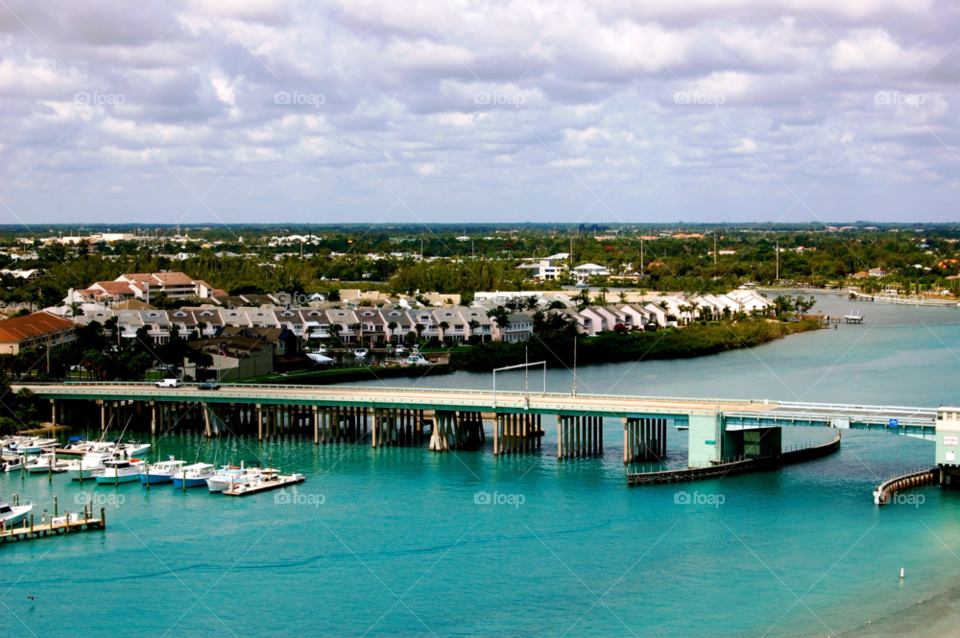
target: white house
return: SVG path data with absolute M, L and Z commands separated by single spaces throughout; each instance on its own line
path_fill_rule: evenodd
M 598 276 L 606 276 L 610 274 L 606 268 L 592 263 L 588 263 L 575 267 L 571 271 L 578 280 L 582 282 L 591 277 Z

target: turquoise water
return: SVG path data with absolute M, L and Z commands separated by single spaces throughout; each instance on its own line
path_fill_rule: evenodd
M 779 471 L 676 486 L 626 488 L 618 422 L 607 421 L 605 458 L 556 462 L 554 424 L 548 423 L 542 454 L 493 458 L 490 451 L 439 455 L 420 449 L 371 449 L 362 445 L 314 446 L 308 442 L 209 441 L 193 436 L 158 437 L 159 451 L 212 460 L 259 458 L 308 477 L 294 503 L 276 502 L 275 493 L 237 499 L 157 486 L 84 487 L 82 492 L 108 500 L 108 531 L 0 546 L 0 635 L 257 636 L 316 635 L 364 636 L 827 636 L 900 610 L 960 584 L 960 494 L 924 487 L 922 505 L 873 506 L 871 491 L 881 479 L 909 467 L 932 464 L 933 443 L 885 434 L 847 432 L 839 455 Z M 859 308 L 866 324 L 792 337 L 763 347 L 694 360 L 610 365 L 578 370 L 580 391 L 656 395 L 736 397 L 926 405 L 957 402 L 955 383 L 960 365 L 960 309 L 892 307 L 823 298 L 819 307 L 835 315 Z M 47 507 L 58 494 L 61 508 L 74 509 L 79 487 L 64 478 L 0 476 L 0 495 L 19 494 Z M 422 380 L 438 387 L 489 387 L 489 376 L 461 374 Z M 827 430 L 787 430 L 786 441 L 827 439 Z M 573 377 L 566 371 L 548 372 L 549 389 L 568 390 Z M 681 459 L 686 433 L 672 431 L 669 449 L 672 460 Z M 720 505 L 674 503 L 680 489 L 706 498 Z M 510 503 L 479 505 L 474 499 L 483 491 Z M 503 377 L 503 387 L 522 388 L 522 373 Z M 415 384 L 415 380 L 389 380 L 390 385 Z M 531 373 L 533 388 L 543 382 Z

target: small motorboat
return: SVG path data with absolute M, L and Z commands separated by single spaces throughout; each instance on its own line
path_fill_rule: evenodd
M 139 439 L 132 439 L 124 443 L 117 439 L 111 442 L 115 445 L 115 452 L 120 456 L 133 457 L 143 455 L 150 449 L 151 445 L 149 444 L 143 444 Z
M 104 468 L 104 460 L 112 458 L 110 455 L 97 452 L 88 452 L 82 457 L 71 462 L 67 466 L 68 476 L 73 480 L 81 480 L 93 478 L 94 473 Z
M 0 524 L 6 527 L 10 527 L 22 521 L 30 512 L 33 508 L 32 503 L 28 502 L 24 504 L 18 504 L 12 506 L 8 504 L 0 496 Z
M 177 460 L 172 454 L 167 461 L 163 461 L 150 465 L 146 466 L 145 471 L 140 474 L 141 483 L 151 485 L 172 482 L 174 474 L 178 473 L 185 466 L 185 461 Z
M 58 443 L 56 439 L 45 439 L 34 437 L 18 437 L 18 439 L 7 447 L 11 451 L 20 454 L 39 454 L 55 447 Z
M 179 488 L 185 488 L 205 486 L 207 481 L 214 473 L 215 469 L 213 465 L 205 463 L 198 463 L 186 466 L 183 466 L 180 471 L 176 472 L 173 476 L 174 487 Z
M 365 348 L 358 348 L 353 351 L 354 356 L 358 358 L 363 358 L 365 357 L 369 354 L 369 350 Z
M 139 480 L 139 476 L 143 469 L 144 463 L 138 459 L 108 459 L 103 462 L 103 468 L 95 472 L 93 477 L 98 484 L 114 484 L 132 482 Z
M 11 460 L 0 462 L 0 471 L 6 472 L 21 471 L 23 464 L 25 461 L 25 457 L 21 456 Z
M 394 354 L 397 355 L 402 355 L 406 353 L 407 351 L 405 347 L 401 345 L 398 345 L 394 350 Z
M 430 365 L 430 361 L 424 357 L 420 353 L 416 353 L 407 357 L 404 361 L 405 364 L 410 365 Z
M 60 473 L 67 471 L 67 462 L 62 460 L 57 460 L 54 453 L 45 453 L 27 462 L 25 469 L 28 473 Z

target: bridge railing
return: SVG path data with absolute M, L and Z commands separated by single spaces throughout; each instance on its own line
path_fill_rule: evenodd
M 930 408 L 907 406 L 887 406 L 869 405 L 799 402 L 782 401 L 777 403 L 777 409 L 782 410 L 791 410 L 795 409 L 806 410 L 820 410 L 854 412 L 885 413 L 899 413 L 930 414 L 936 416 L 937 408 Z
M 448 388 L 416 388 L 399 386 L 374 386 L 332 385 L 324 386 L 300 384 L 271 384 L 221 383 L 222 389 L 227 390 L 234 388 L 259 390 L 280 389 L 312 391 L 333 389 L 375 393 L 394 393 L 447 394 L 454 395 L 491 393 L 492 389 L 478 388 L 452 389 Z M 576 398 L 618 400 L 696 403 L 706 405 L 734 404 L 753 405 L 768 405 L 773 409 L 779 403 L 766 400 L 706 398 L 665 396 L 647 396 L 616 394 L 589 394 L 579 393 Z M 138 387 L 149 388 L 156 382 L 104 381 L 76 381 L 64 383 L 36 382 L 11 384 L 18 387 L 27 386 L 57 386 Z M 557 398 L 571 398 L 572 394 L 568 392 L 516 391 L 498 391 L 497 395 Z M 187 389 L 200 385 L 200 383 L 186 383 L 182 386 Z

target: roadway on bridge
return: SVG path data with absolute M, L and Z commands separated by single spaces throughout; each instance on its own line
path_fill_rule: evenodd
M 205 391 L 189 384 L 175 389 L 157 388 L 152 384 L 88 384 L 42 384 L 13 386 L 14 391 L 26 388 L 42 398 L 75 399 L 187 401 L 302 404 L 319 403 L 333 405 L 356 404 L 374 406 L 425 409 L 473 409 L 492 410 L 495 404 L 492 391 L 462 391 L 423 389 L 330 386 L 225 385 L 219 391 Z M 608 395 L 581 395 L 574 397 L 569 394 L 497 392 L 496 407 L 500 410 L 528 410 L 539 413 L 586 412 L 615 416 L 629 414 L 673 414 L 714 413 L 721 411 L 755 412 L 773 409 L 777 404 L 744 401 L 635 397 Z M 529 395 L 529 408 L 525 401 Z

